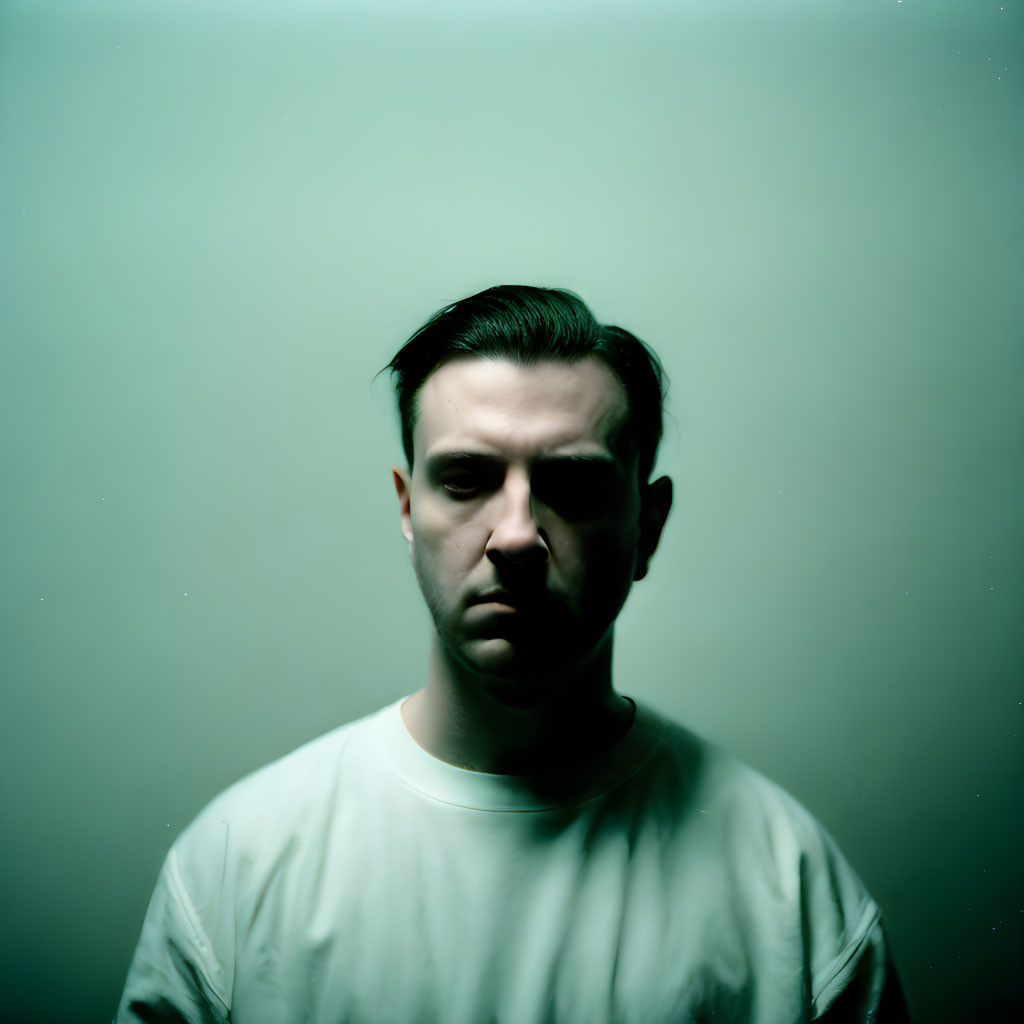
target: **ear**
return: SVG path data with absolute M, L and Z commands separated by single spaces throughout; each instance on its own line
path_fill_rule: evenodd
M 402 533 L 411 547 L 413 542 L 413 534 L 411 520 L 411 473 L 398 467 L 392 467 L 393 479 L 399 501 Z
M 673 496 L 673 486 L 670 478 L 664 477 L 644 486 L 641 491 L 640 534 L 637 551 L 637 559 L 634 580 L 642 580 L 647 574 L 650 560 L 658 544 L 672 504 Z

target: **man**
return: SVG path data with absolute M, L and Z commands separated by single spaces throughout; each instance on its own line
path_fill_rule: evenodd
M 392 361 L 408 467 L 393 469 L 404 539 L 435 626 L 423 688 L 375 714 L 330 733 L 237 784 L 212 803 L 173 845 L 160 876 L 122 999 L 118 1020 L 468 1024 L 756 1022 L 903 1020 L 902 1000 L 887 958 L 877 907 L 825 832 L 799 805 L 762 776 L 612 688 L 612 627 L 633 582 L 644 577 L 671 505 L 671 481 L 649 480 L 661 432 L 662 373 L 654 353 L 628 332 L 598 324 L 578 297 L 563 291 L 507 286 L 487 290 L 440 311 L 413 336 Z

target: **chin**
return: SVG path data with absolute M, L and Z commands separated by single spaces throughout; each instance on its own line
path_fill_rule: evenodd
M 564 666 L 560 665 L 547 649 L 526 650 L 506 639 L 473 640 L 463 651 L 459 660 L 471 673 L 479 678 L 483 688 L 501 703 L 511 706 L 527 707 L 539 705 L 563 689 Z M 564 647 L 559 653 L 564 654 Z
M 486 638 L 473 640 L 466 645 L 461 659 L 467 668 L 475 673 L 501 680 L 531 682 L 546 674 L 545 667 L 550 665 L 550 660 L 537 651 L 526 652 L 522 645 L 505 638 Z

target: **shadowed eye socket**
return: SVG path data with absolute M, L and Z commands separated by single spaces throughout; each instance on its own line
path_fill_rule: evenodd
M 429 471 L 432 482 L 449 496 L 456 499 L 468 499 L 500 487 L 504 472 L 502 465 L 497 460 L 486 457 L 463 454 L 453 454 L 432 459 L 429 464 Z
M 531 489 L 534 497 L 564 519 L 572 521 L 583 521 L 601 518 L 622 499 L 623 479 L 617 463 L 610 459 L 590 456 L 568 456 L 541 459 L 532 466 L 530 473 Z M 466 501 L 493 493 L 502 487 L 507 467 L 502 460 L 491 456 L 468 452 L 450 452 L 431 457 L 427 462 L 428 477 L 432 485 L 451 499 Z
M 542 462 L 535 467 L 532 476 L 532 489 L 537 498 L 565 519 L 577 521 L 599 518 L 608 512 L 621 498 L 622 478 L 615 464 L 609 460 L 588 458 L 568 458 Z

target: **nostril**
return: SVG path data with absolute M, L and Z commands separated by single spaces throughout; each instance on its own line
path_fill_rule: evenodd
M 494 548 L 488 550 L 487 554 L 492 563 L 505 562 L 517 565 L 523 565 L 529 563 L 539 563 L 547 560 L 548 556 L 547 548 L 542 543 L 537 546 L 512 550 Z

